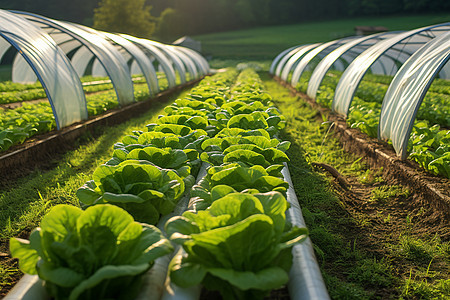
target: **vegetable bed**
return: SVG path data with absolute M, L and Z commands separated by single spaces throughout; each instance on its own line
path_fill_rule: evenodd
M 11 98 L 15 100 L 8 103 L 25 101 L 20 107 L 13 109 L 4 109 L 0 107 L 0 152 L 8 150 L 12 146 L 23 143 L 26 140 L 36 135 L 52 131 L 56 128 L 56 124 L 50 104 L 46 101 L 35 103 L 28 103 L 24 100 L 16 95 Z M 99 115 L 118 106 L 116 94 L 111 83 L 107 84 L 84 85 L 84 89 L 87 94 L 86 97 L 88 114 L 90 117 Z M 134 81 L 134 96 L 137 102 L 147 99 L 150 95 L 147 86 L 139 76 Z M 29 86 L 36 87 L 41 86 L 38 83 L 30 85 L 23 85 L 15 83 L 2 83 L 0 89 L 5 90 L 14 90 L 11 92 L 4 92 L 0 95 L 7 93 L 26 92 L 30 91 Z M 169 87 L 165 76 L 159 73 L 158 80 L 161 92 Z M 28 100 L 47 98 L 42 88 L 35 89 L 40 91 L 38 96 Z M 83 81 L 94 78 L 87 75 Z
M 417 119 L 414 124 L 408 145 L 409 159 L 416 161 L 423 168 L 433 174 L 450 178 L 450 88 L 447 80 L 435 79 L 424 99 L 417 114 Z M 356 128 L 371 137 L 377 138 L 377 130 L 381 108 L 381 104 L 390 82 L 393 76 L 367 74 L 360 83 L 352 102 L 347 120 L 347 124 L 352 128 Z M 334 91 L 342 73 L 337 71 L 329 71 L 323 81 L 317 95 L 317 102 L 326 107 L 330 108 L 334 95 Z M 298 90 L 305 93 L 311 73 L 305 72 L 297 86 Z
M 273 289 L 282 287 L 288 282 L 292 261 L 292 248 L 306 238 L 307 231 L 291 216 L 286 220 L 286 213 L 292 214 L 291 204 L 286 199 L 289 185 L 281 171 L 289 159 L 285 153 L 291 143 L 277 140 L 278 133 L 285 125 L 284 118 L 271 102 L 271 97 L 263 91 L 262 83 L 255 72 L 248 69 L 239 74 L 235 69 L 206 78 L 184 99 L 176 100 L 155 123 L 135 131 L 114 146 L 113 157 L 95 170 L 91 180 L 77 190 L 77 195 L 84 211 L 68 205 L 58 205 L 41 221 L 41 227 L 32 232 L 28 240 L 11 239 L 11 254 L 19 259 L 20 268 L 26 273 L 37 274 L 45 281 L 48 293 L 57 299 L 95 299 L 112 296 L 129 299 L 138 293 L 139 278 L 152 267 L 156 258 L 168 254 L 174 245 L 181 247 L 171 262 L 168 275 L 173 284 L 182 288 L 201 285 L 207 289 L 220 291 L 224 299 L 261 299 Z M 187 211 L 164 222 L 183 197 L 190 197 Z M 195 178 L 202 167 L 207 167 L 206 174 L 195 185 Z M 320 287 L 320 273 L 316 273 L 317 278 Z

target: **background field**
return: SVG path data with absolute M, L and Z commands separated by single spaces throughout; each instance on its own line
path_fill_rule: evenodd
M 212 60 L 213 67 L 217 67 L 221 64 L 229 64 L 229 60 L 242 61 L 257 61 L 269 63 L 278 53 L 292 46 L 302 44 L 328 41 L 339 38 L 354 35 L 354 26 L 386 26 L 390 31 L 399 30 L 405 30 L 417 28 L 428 25 L 436 24 L 450 21 L 450 14 L 445 14 L 435 15 L 399 16 L 381 17 L 377 18 L 371 17 L 349 19 L 333 21 L 324 21 L 289 25 L 261 27 L 250 29 L 225 32 L 193 36 L 193 38 L 202 42 L 203 54 Z

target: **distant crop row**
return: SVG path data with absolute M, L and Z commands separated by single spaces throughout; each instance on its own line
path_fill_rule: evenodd
M 276 139 L 277 134 L 285 125 L 284 118 L 271 102 L 271 97 L 264 92 L 261 81 L 254 71 L 245 70 L 237 77 L 235 69 L 205 79 L 184 99 L 179 99 L 165 109 L 165 115 L 116 144 L 113 157 L 95 170 L 92 179 L 77 191 L 77 195 L 85 211 L 66 205 L 57 206 L 42 220 L 41 229 L 31 233 L 30 241 L 11 239 L 11 252 L 19 261 L 22 270 L 29 273 L 37 273 L 46 283 L 52 296 L 58 299 L 93 299 L 113 297 L 133 298 L 138 292 L 138 278 L 153 265 L 154 258 L 170 253 L 172 247 L 157 228 L 146 224 L 157 224 L 160 217 L 173 211 L 182 197 L 190 194 L 189 210 L 165 222 L 165 232 L 171 241 L 182 246 L 184 252 L 176 254 L 169 269 L 171 281 L 182 288 L 200 284 L 209 289 L 218 290 L 225 299 L 262 299 L 271 290 L 287 283 L 292 261 L 291 247 L 305 238 L 306 229 L 293 226 L 284 218 L 289 205 L 285 197 L 288 186 L 281 173 L 283 163 L 289 160 L 285 153 L 291 144 Z M 195 179 L 201 164 L 210 164 L 204 177 L 195 185 Z M 129 214 L 142 224 L 134 223 Z
M 450 178 L 450 129 L 450 87 L 447 80 L 436 79 L 430 87 L 417 114 L 417 119 L 414 124 L 408 146 L 409 158 L 416 161 L 427 171 Z M 357 128 L 371 137 L 377 137 L 377 131 L 381 109 L 381 104 L 393 76 L 368 74 L 359 85 L 352 102 L 347 120 L 347 124 L 352 128 Z M 317 94 L 317 102 L 330 109 L 335 89 L 342 73 L 335 71 L 330 71 L 324 79 Z M 305 93 L 311 73 L 305 73 L 296 88 Z
M 6 104 L 48 98 L 40 82 L 29 84 L 14 83 L 10 81 L 0 82 L 0 104 Z M 81 80 L 83 83 L 83 89 L 85 93 L 91 93 L 113 89 L 113 85 L 109 82 L 109 77 L 102 77 L 84 76 Z M 133 81 L 135 84 L 146 83 L 145 78 L 140 75 L 133 75 Z M 161 74 L 157 74 L 161 77 Z
M 8 150 L 11 146 L 22 143 L 33 136 L 45 133 L 55 129 L 56 125 L 53 113 L 50 105 L 48 101 L 44 101 L 37 103 L 31 103 L 23 102 L 21 107 L 13 109 L 4 109 L 0 108 L 0 152 Z M 96 88 L 100 87 L 99 91 L 104 90 L 100 93 L 90 94 L 86 95 L 88 116 L 96 116 L 118 106 L 116 94 L 113 89 L 112 84 L 92 85 L 92 87 Z M 147 86 L 141 83 L 142 79 L 138 78 L 135 82 L 134 89 L 134 93 L 136 101 L 141 101 L 147 99 L 150 95 Z M 159 83 L 160 89 L 163 90 L 168 88 L 168 83 L 165 77 L 160 75 L 158 79 Z

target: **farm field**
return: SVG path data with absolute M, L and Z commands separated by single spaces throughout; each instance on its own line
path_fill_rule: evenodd
M 328 290 L 333 299 L 407 298 L 445 298 L 448 293 L 449 249 L 448 220 L 430 208 L 422 207 L 415 193 L 398 182 L 385 181 L 380 170 L 368 168 L 364 161 L 343 151 L 338 141 L 329 130 L 329 124 L 317 118 L 317 113 L 299 99 L 290 95 L 288 90 L 272 80 L 266 73 L 261 73 L 267 91 L 288 121 L 281 138 L 291 142 L 291 148 L 286 152 L 290 158 L 289 167 L 293 177 L 293 181 Z M 68 204 L 79 206 L 76 194 L 77 189 L 91 177 L 96 167 L 113 156 L 113 144 L 124 139 L 131 132 L 157 120 L 157 116 L 164 112 L 160 106 L 145 116 L 107 130 L 98 138 L 86 137 L 79 148 L 49 163 L 44 170 L 35 172 L 20 180 L 3 183 L 1 200 L 2 210 L 2 245 L 6 245 L 9 238 L 15 236 L 26 238 L 32 228 L 36 227 L 44 215 L 56 204 Z M 5 291 L 20 275 L 16 264 L 6 257 L 2 262 L 2 285 Z M 352 193 L 340 186 L 335 180 L 320 169 L 320 163 L 332 165 L 350 181 Z M 24 195 L 34 195 L 23 202 Z M 287 295 L 280 290 L 278 295 Z M 1 249 L 4 254 L 8 249 Z
M 353 24 L 382 25 L 392 30 L 410 29 L 449 20 L 450 15 L 419 16 L 353 19 L 258 28 L 198 36 L 213 69 L 222 69 L 205 77 L 189 90 L 175 91 L 162 103 L 156 101 L 148 112 L 118 125 L 102 126 L 82 136 L 66 151 L 38 163 L 36 168 L 11 170 L 11 178 L 3 177 L 0 183 L 0 297 L 4 297 L 25 273 L 38 274 L 47 281 L 49 295 L 56 298 L 91 299 L 114 298 L 134 299 L 142 291 L 138 286 L 143 274 L 152 267 L 159 267 L 151 276 L 162 276 L 180 287 L 198 289 L 199 299 L 290 299 L 292 252 L 310 241 L 330 299 L 450 299 L 450 207 L 426 198 L 421 189 L 402 179 L 386 175 L 386 169 L 373 164 L 369 157 L 346 151 L 330 108 L 341 71 L 329 70 L 317 94 L 317 106 L 305 93 L 312 71 L 306 70 L 295 87 L 287 87 L 267 72 L 272 59 L 283 50 L 298 44 L 327 41 L 352 34 Z M 435 179 L 441 192 L 450 178 L 450 87 L 447 79 L 435 79 L 417 113 L 408 147 L 409 163 L 420 176 Z M 9 128 L 0 134 L 0 156 L 41 134 L 55 130 L 56 123 L 40 84 L 26 85 L 0 82 L 0 128 Z M 394 76 L 366 74 L 357 90 L 344 125 L 360 131 L 365 140 L 375 141 L 382 100 Z M 89 84 L 106 78 L 84 77 L 82 81 L 90 117 L 105 114 L 119 105 L 111 83 Z M 134 92 L 136 101 L 151 101 L 147 87 L 141 77 L 134 76 Z M 297 203 L 292 201 L 292 188 L 297 196 L 305 224 L 299 224 L 295 216 Z M 168 83 L 163 73 L 158 73 L 161 91 L 167 89 Z M 389 150 L 393 143 L 379 142 Z
M 56 125 L 52 110 L 45 93 L 40 83 L 32 84 L 20 84 L 7 81 L 0 84 L 0 128 L 3 129 L 0 135 L 0 153 L 7 150 L 14 145 L 21 144 L 35 135 L 46 133 L 56 129 Z M 86 94 L 87 109 L 89 117 L 96 116 L 114 108 L 118 107 L 118 103 L 116 94 L 111 83 L 96 84 L 109 78 L 99 77 L 95 77 L 85 76 L 82 80 L 85 84 L 83 88 Z M 135 76 L 134 85 L 134 96 L 137 101 L 147 100 L 150 96 L 147 84 L 141 76 Z M 164 74 L 159 73 L 158 76 L 160 91 L 165 91 L 168 87 L 168 83 Z
M 311 43 L 324 42 L 347 36 L 354 35 L 354 27 L 358 25 L 371 26 L 386 26 L 390 31 L 399 30 L 405 30 L 422 27 L 423 26 L 445 22 L 450 18 L 449 14 L 435 15 L 400 16 L 384 17 L 369 17 L 330 21 L 311 22 L 300 24 L 277 26 L 258 27 L 251 29 L 231 31 L 226 32 L 192 36 L 196 39 L 202 42 L 202 49 L 206 56 L 211 56 L 212 60 L 212 67 L 216 67 L 214 62 L 217 58 L 217 67 L 223 67 L 223 63 L 229 61 L 234 63 L 251 61 L 264 62 L 267 69 L 274 57 L 282 51 L 290 47 L 297 45 Z

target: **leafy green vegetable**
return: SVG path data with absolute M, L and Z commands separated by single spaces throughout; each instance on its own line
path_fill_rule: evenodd
M 305 238 L 307 233 L 306 229 L 286 226 L 285 215 L 288 203 L 278 191 L 259 194 L 252 194 L 232 193 L 213 202 L 209 209 L 195 213 L 186 212 L 181 216 L 170 219 L 166 224 L 166 231 L 172 241 L 182 245 L 187 254 L 181 257 L 177 255 L 170 268 L 170 275 L 173 282 L 182 287 L 186 287 L 201 283 L 208 289 L 219 290 L 224 299 L 260 299 L 272 289 L 279 287 L 288 282 L 288 273 L 292 262 L 291 247 Z
M 114 204 L 123 208 L 133 215 L 136 220 L 151 224 L 156 224 L 161 216 L 172 212 L 178 201 L 185 191 L 185 181 L 190 185 L 196 180 L 191 176 L 186 177 L 184 181 L 176 172 L 166 169 L 162 169 L 144 161 L 134 160 L 127 160 L 116 166 L 101 165 L 94 171 L 93 178 L 77 190 L 77 195 L 80 201 L 87 206 L 108 203 Z
M 110 205 L 99 205 L 89 208 L 85 211 L 70 205 L 57 205 L 41 220 L 41 227 L 32 232 L 29 241 L 20 239 L 12 238 L 10 242 L 10 249 L 12 256 L 19 259 L 19 265 L 22 271 L 29 274 L 38 274 L 40 278 L 46 282 L 46 286 L 51 296 L 57 299 L 104 299 L 108 298 L 121 299 L 132 299 L 138 291 L 141 276 L 152 266 L 155 259 L 171 252 L 173 248 L 156 227 L 135 222 L 131 216 L 123 209 Z

